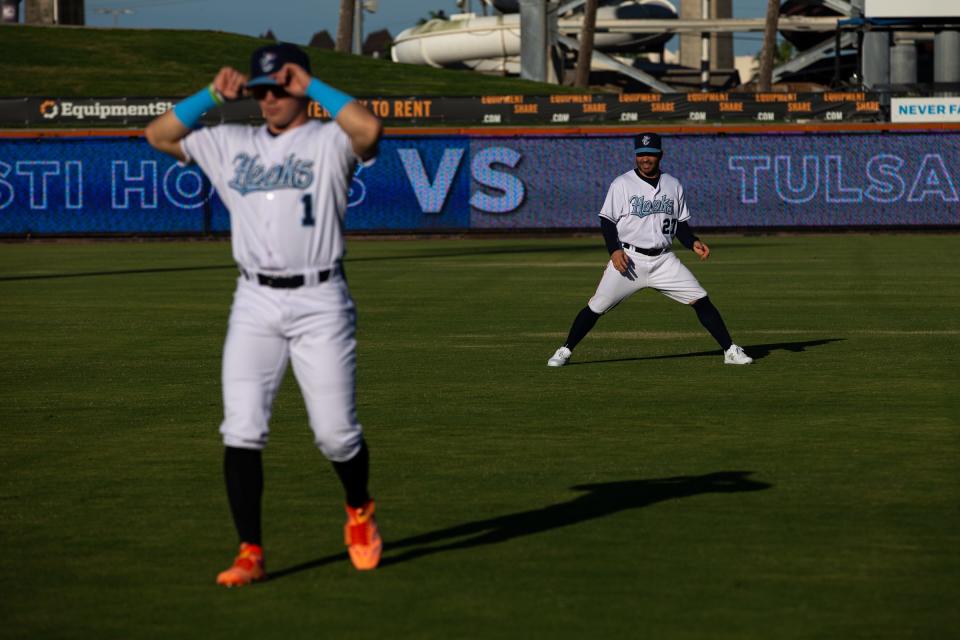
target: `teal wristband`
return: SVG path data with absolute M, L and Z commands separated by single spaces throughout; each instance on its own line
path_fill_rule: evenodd
M 214 107 L 223 103 L 223 99 L 212 84 L 185 99 L 174 106 L 173 111 L 174 115 L 188 128 L 193 128 L 205 113 Z
M 327 110 L 334 119 L 343 107 L 354 100 L 354 98 L 324 83 L 316 78 L 313 78 L 309 84 L 306 91 L 307 96 L 318 103 Z

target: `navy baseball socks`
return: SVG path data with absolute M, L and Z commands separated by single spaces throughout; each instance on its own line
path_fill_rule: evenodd
M 262 451 L 230 447 L 226 447 L 224 458 L 224 473 L 230 507 L 236 528 L 241 541 L 239 553 L 231 566 L 217 575 L 217 583 L 228 587 L 241 586 L 262 580 L 266 577 L 265 566 L 261 544 L 261 524 L 260 509 L 263 486 Z
M 741 347 L 733 343 L 732 339 L 719 312 L 707 296 L 690 305 L 694 308 L 700 322 L 717 342 L 724 352 L 724 364 L 740 365 L 751 364 L 754 360 L 746 354 Z
M 564 346 L 572 351 L 576 346 L 592 329 L 601 316 L 593 311 L 586 305 L 578 314 L 574 320 Z
M 722 318 L 719 312 L 710 300 L 708 296 L 698 300 L 691 305 L 695 311 L 700 322 L 703 326 L 717 342 L 723 351 L 729 349 L 733 342 Z
M 344 528 L 344 540 L 354 567 L 359 570 L 369 570 L 378 567 L 382 551 L 382 542 L 374 515 L 375 504 L 368 494 L 369 454 L 365 441 L 362 441 L 360 451 L 348 461 L 332 463 L 346 493 L 346 503 L 345 507 L 347 518 Z
M 239 538 L 243 542 L 257 545 L 261 545 L 261 503 L 263 488 L 262 452 L 258 450 L 226 447 L 224 458 L 224 474 L 230 507 Z
M 589 332 L 595 325 L 601 315 L 592 311 L 589 306 L 585 306 L 578 314 L 574 320 L 565 343 L 555 353 L 548 361 L 548 366 L 553 367 L 557 367 L 564 366 L 572 355 L 572 351 L 576 346 Z
M 352 507 L 361 507 L 371 500 L 367 489 L 369 473 L 369 452 L 364 439 L 358 452 L 350 460 L 342 462 L 331 462 L 342 484 L 346 494 L 346 504 Z

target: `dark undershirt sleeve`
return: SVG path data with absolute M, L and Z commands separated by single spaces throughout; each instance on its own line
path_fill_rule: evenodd
M 692 249 L 694 242 L 699 239 L 693 232 L 686 221 L 678 222 L 676 236 L 682 245 L 688 249 Z
M 601 217 L 601 229 L 608 252 L 610 254 L 622 248 L 619 239 L 616 224 L 607 218 L 602 216 Z

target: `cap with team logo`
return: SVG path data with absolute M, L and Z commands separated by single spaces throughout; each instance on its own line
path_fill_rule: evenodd
M 634 137 L 635 155 L 648 154 L 662 155 L 661 141 L 660 136 L 655 133 L 641 133 Z
M 246 83 L 247 87 L 262 85 L 278 85 L 271 75 L 277 72 L 286 63 L 294 63 L 300 66 L 310 73 L 310 64 L 309 57 L 297 46 L 287 43 L 280 43 L 266 46 L 256 50 L 251 56 L 250 73 L 250 80 Z

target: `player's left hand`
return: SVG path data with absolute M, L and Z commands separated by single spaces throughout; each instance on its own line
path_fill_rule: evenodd
M 710 250 L 708 246 L 700 240 L 696 240 L 693 244 L 693 251 L 699 256 L 701 261 L 706 261 L 710 254 Z
M 273 76 L 277 83 L 288 93 L 297 97 L 303 97 L 312 78 L 302 67 L 294 63 L 285 63 Z

